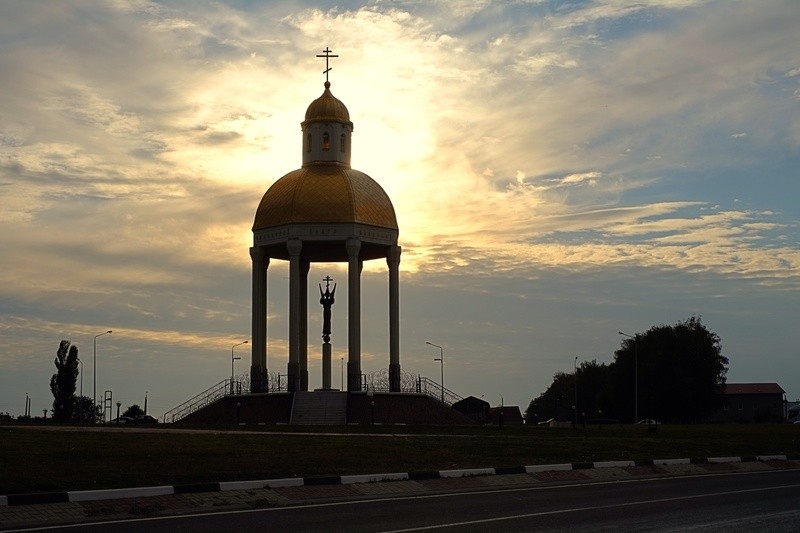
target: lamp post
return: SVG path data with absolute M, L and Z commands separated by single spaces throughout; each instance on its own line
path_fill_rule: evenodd
M 76 360 L 79 362 L 80 366 L 80 395 L 82 398 L 83 394 L 83 383 L 82 385 L 83 379 L 83 361 L 79 358 Z
M 634 348 L 634 424 L 638 423 L 638 345 L 636 337 L 625 333 L 618 330 L 618 334 L 633 340 Z
M 96 346 L 97 338 L 107 334 L 111 334 L 113 330 L 109 330 L 105 332 L 94 336 L 93 343 L 93 403 L 96 409 L 96 352 L 97 354 Z
M 78 424 L 82 424 L 83 418 L 82 420 L 83 400 L 82 401 L 83 395 L 82 391 L 83 387 L 83 362 L 79 357 L 77 360 L 80 364 L 80 386 L 79 409 L 79 413 Z
M 231 367 L 230 390 L 230 394 L 233 395 L 234 393 L 234 361 L 242 358 L 238 357 L 234 357 L 234 351 L 235 347 L 248 343 L 248 340 L 246 340 L 233 345 L 231 349 Z
M 440 362 L 441 378 L 441 400 L 444 404 L 444 382 L 443 363 L 444 359 L 443 358 L 443 348 L 440 346 L 427 341 L 426 340 L 426 344 L 438 348 L 440 351 L 440 357 L 433 360 Z
M 574 407 L 575 427 L 577 424 L 578 402 L 578 391 L 577 364 L 578 356 L 576 356 L 574 360 L 574 394 L 575 396 Z
M 344 391 L 344 382 L 343 375 L 344 377 L 343 368 L 343 357 L 340 358 L 341 364 L 340 363 L 341 382 L 341 386 L 340 390 Z

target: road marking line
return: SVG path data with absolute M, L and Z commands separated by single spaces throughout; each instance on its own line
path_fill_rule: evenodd
M 618 504 L 591 506 L 523 514 L 477 520 L 447 523 L 434 525 L 386 531 L 381 533 L 403 533 L 466 526 L 521 519 L 554 515 L 567 513 L 600 510 L 668 502 L 693 500 L 702 498 L 759 492 L 773 490 L 781 490 L 800 487 L 800 483 L 792 485 L 767 487 L 710 493 L 688 496 L 684 496 L 623 503 Z

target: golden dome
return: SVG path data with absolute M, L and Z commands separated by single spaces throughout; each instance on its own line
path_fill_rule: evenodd
M 330 83 L 325 81 L 325 89 L 322 95 L 311 103 L 307 109 L 305 116 L 305 122 L 318 121 L 343 121 L 350 122 L 349 112 L 346 107 L 341 101 L 334 97 L 330 91 Z
M 336 163 L 309 164 L 300 169 L 288 173 L 273 184 L 262 197 L 255 216 L 253 231 L 289 224 L 359 223 L 389 229 L 398 229 L 394 208 L 388 196 L 378 183 L 364 173 Z

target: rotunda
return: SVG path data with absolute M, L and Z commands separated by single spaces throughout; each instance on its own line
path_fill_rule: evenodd
M 366 174 L 350 167 L 353 126 L 346 106 L 330 92 L 330 83 L 326 80 L 323 94 L 309 105 L 302 123 L 302 166 L 278 179 L 264 194 L 256 211 L 253 227 L 253 245 L 250 249 L 252 264 L 252 338 L 251 392 L 268 392 L 267 353 L 267 275 L 271 259 L 289 261 L 289 359 L 287 367 L 289 392 L 308 390 L 308 273 L 312 262 L 348 262 L 348 336 L 347 391 L 362 391 L 361 346 L 361 272 L 364 261 L 385 258 L 388 266 L 389 306 L 389 327 L 388 338 L 390 391 L 400 392 L 399 331 L 399 268 L 401 249 L 398 245 L 398 225 L 391 200 L 381 186 Z

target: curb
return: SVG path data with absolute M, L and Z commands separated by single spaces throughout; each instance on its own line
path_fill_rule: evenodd
M 607 461 L 507 467 L 463 469 L 356 475 L 304 477 L 262 480 L 203 483 L 132 488 L 45 493 L 15 494 L 0 496 L 0 506 L 20 506 L 24 505 L 77 502 L 182 494 L 304 486 L 342 485 L 404 480 L 425 480 L 443 478 L 458 478 L 462 477 L 580 470 L 619 467 L 723 463 L 754 462 L 800 460 L 800 455 L 763 455 L 765 456 L 686 458 L 637 461 Z

